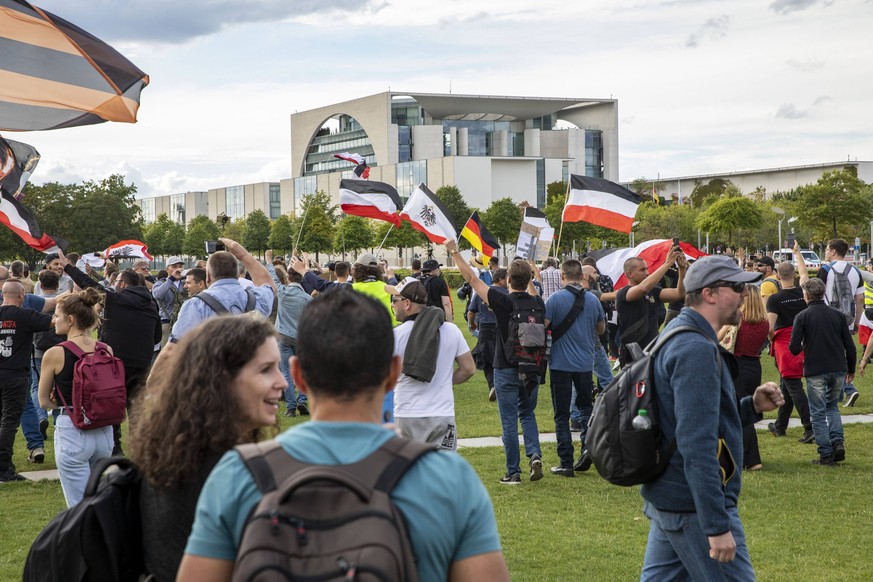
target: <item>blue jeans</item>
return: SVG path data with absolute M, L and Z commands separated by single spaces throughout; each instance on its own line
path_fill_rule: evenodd
M 494 369 L 495 388 L 497 399 L 498 409 L 502 427 L 502 437 L 506 459 L 507 474 L 512 475 L 520 472 L 520 452 L 518 440 L 518 424 L 520 420 L 523 435 L 526 456 L 530 458 L 534 455 L 541 456 L 538 429 L 534 412 L 537 403 L 538 385 L 528 397 L 516 368 Z
M 37 413 L 37 408 L 34 404 L 31 391 L 28 390 L 25 398 L 21 416 L 20 425 L 26 441 L 28 450 L 44 447 L 44 442 L 39 427 L 39 419 Z
M 719 581 L 723 580 L 738 581 L 755 581 L 755 574 L 750 560 L 743 527 L 736 507 L 726 509 L 730 522 L 730 530 L 736 544 L 736 557 L 731 562 L 721 563 L 709 557 L 709 537 L 701 530 L 697 513 L 677 513 L 660 511 L 644 501 L 644 513 L 650 520 L 650 529 L 640 581 Z
M 31 372 L 32 383 L 31 388 L 31 395 L 36 411 L 39 420 L 47 419 L 48 415 L 46 410 L 41 408 L 38 399 L 38 394 L 39 374 L 41 367 L 42 358 L 34 357 L 32 361 Z
M 819 455 L 823 457 L 833 455 L 833 442 L 844 442 L 843 429 L 838 404 L 846 374 L 845 372 L 833 372 L 825 374 L 806 377 L 810 417 Z
M 288 383 L 288 387 L 285 391 L 285 399 L 287 411 L 296 409 L 298 402 L 304 403 L 308 400 L 305 394 L 296 394 L 296 389 L 290 373 L 290 367 L 289 362 L 290 358 L 296 354 L 294 347 L 288 346 L 280 342 L 279 344 L 280 358 L 280 370 Z
M 844 388 L 839 397 L 839 401 L 842 402 L 845 394 L 846 397 L 854 393 L 858 392 L 857 388 L 855 387 L 853 383 L 845 383 Z
M 595 345 L 595 355 L 593 372 L 596 377 L 601 390 L 605 389 L 606 387 L 613 379 L 612 367 L 607 355 L 606 351 L 598 341 Z
M 72 507 L 81 501 L 93 466 L 99 459 L 111 456 L 114 444 L 112 426 L 84 431 L 76 428 L 69 415 L 63 414 L 58 417 L 54 434 L 55 457 L 64 496 L 68 507 Z
M 587 431 L 587 425 L 593 409 L 591 393 L 593 388 L 592 372 L 573 372 L 550 370 L 550 384 L 554 414 L 555 427 L 557 444 L 557 451 L 562 467 L 573 467 L 574 457 L 572 441 L 572 435 L 569 428 L 570 403 L 571 395 L 575 392 L 575 402 L 582 419 L 582 431 L 580 435 L 580 440 L 583 444 Z

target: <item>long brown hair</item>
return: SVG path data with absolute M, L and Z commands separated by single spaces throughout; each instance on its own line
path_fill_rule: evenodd
M 244 442 L 256 442 L 275 435 L 278 431 L 278 422 L 271 427 L 244 432 L 239 412 L 240 407 L 232 387 L 237 376 L 267 339 L 276 335 L 273 326 L 266 320 L 242 316 L 222 316 L 210 318 L 186 335 L 159 370 L 154 371 L 147 390 L 137 402 L 134 421 L 131 427 L 131 457 L 139 466 L 149 483 L 157 488 L 174 488 L 193 478 L 198 474 L 204 459 L 217 456 Z

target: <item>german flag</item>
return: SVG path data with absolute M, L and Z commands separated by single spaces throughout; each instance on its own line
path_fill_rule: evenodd
M 490 232 L 485 228 L 480 219 L 477 211 L 475 210 L 461 231 L 461 236 L 468 240 L 472 246 L 480 252 L 483 256 L 483 264 L 487 265 L 497 249 L 499 244 Z

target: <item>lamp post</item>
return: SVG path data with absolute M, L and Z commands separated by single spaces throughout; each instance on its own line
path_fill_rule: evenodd
M 778 220 L 778 235 L 777 248 L 782 248 L 782 244 L 781 229 L 782 223 L 785 217 L 785 212 L 783 209 L 774 206 L 770 209 L 781 217 Z
M 632 229 L 629 234 L 629 246 L 632 248 L 636 247 L 635 246 L 635 234 L 633 230 L 633 228 L 637 226 L 639 223 L 639 221 L 634 221 L 632 224 Z

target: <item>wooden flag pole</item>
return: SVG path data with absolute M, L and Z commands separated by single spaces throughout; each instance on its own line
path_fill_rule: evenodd
M 304 213 L 299 232 L 298 233 L 297 239 L 294 246 L 294 252 L 299 252 L 299 243 L 302 236 L 303 228 L 305 224 L 308 212 L 308 210 L 312 203 L 312 200 L 304 210 Z
M 391 223 L 388 230 L 387 229 L 386 234 L 378 248 L 378 249 L 375 254 L 377 256 L 382 249 L 388 236 L 395 225 L 394 223 Z

